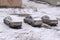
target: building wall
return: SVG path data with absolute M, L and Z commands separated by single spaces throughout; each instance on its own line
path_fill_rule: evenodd
M 60 5 L 60 0 L 34 0 L 37 1 L 43 1 L 49 3 L 53 5 Z
M 22 0 L 0 0 L 0 7 L 4 6 L 7 7 L 21 7 L 22 5 Z
M 44 1 L 53 5 L 60 5 L 60 4 L 57 4 L 57 2 L 60 2 L 60 0 L 41 0 Z

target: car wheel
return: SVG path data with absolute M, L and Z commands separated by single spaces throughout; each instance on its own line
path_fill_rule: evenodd
M 4 23 L 6 24 L 5 21 L 4 19 Z
M 21 29 L 21 26 L 23 25 L 21 25 L 17 27 L 17 29 Z
M 31 25 L 33 23 L 28 23 Z
M 26 22 L 26 20 L 24 19 L 25 24 Z
M 6 21 L 4 20 L 5 25 L 6 23 Z
M 11 23 L 7 24 L 10 26 L 11 26 Z

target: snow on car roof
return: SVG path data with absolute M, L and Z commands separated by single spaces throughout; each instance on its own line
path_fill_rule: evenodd
M 8 16 L 12 18 L 12 22 L 20 22 L 21 21 L 22 22 L 23 21 L 22 17 L 21 17 L 14 15 L 10 15 Z
M 57 18 L 55 16 L 51 15 L 46 15 L 50 17 L 49 19 L 52 20 L 57 20 Z
M 35 20 L 41 20 L 41 19 L 40 15 L 31 15 L 31 17 Z
M 34 18 L 35 17 L 39 17 L 39 15 L 29 15 Z
M 48 16 L 50 17 L 50 20 L 57 20 L 57 18 L 52 16 Z
M 34 18 L 34 20 L 43 20 L 40 18 Z

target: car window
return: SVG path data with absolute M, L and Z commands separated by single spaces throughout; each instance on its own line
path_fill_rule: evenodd
M 31 18 L 31 16 L 27 16 L 26 18 Z
M 29 16 L 25 17 L 28 18 L 28 17 Z
M 7 19 L 7 17 L 4 18 Z
M 8 20 L 8 17 L 5 17 L 6 20 Z
M 29 18 L 32 19 L 31 15 Z
M 10 18 L 9 16 L 9 20 L 13 20 Z
M 7 17 L 7 20 L 10 20 L 8 21 L 12 20 L 11 17 Z
M 47 16 L 43 16 L 43 19 L 49 19 L 49 17 Z

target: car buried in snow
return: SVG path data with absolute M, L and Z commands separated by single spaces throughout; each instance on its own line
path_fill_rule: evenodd
M 20 19 L 21 18 L 15 15 L 10 15 L 4 18 L 4 23 L 11 27 L 12 28 L 21 28 L 22 24 L 22 20 Z
M 57 26 L 58 22 L 57 18 L 53 16 L 49 15 L 48 16 L 44 15 L 42 18 L 43 23 L 45 23 L 51 26 Z
M 37 15 L 31 15 L 27 16 L 24 20 L 24 22 L 29 24 L 35 27 L 41 27 L 42 23 L 41 17 L 40 17 Z

